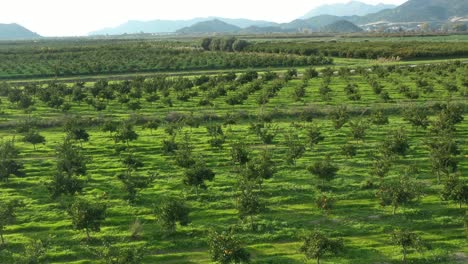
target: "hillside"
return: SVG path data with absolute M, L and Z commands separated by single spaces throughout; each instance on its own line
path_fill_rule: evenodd
M 321 29 L 322 32 L 343 33 L 361 32 L 364 30 L 363 29 L 352 23 L 348 21 L 344 20 L 340 20 L 340 21 L 335 22 L 326 26 Z
M 189 27 L 186 27 L 182 29 L 176 31 L 177 33 L 186 34 L 192 34 L 215 33 L 233 33 L 238 32 L 242 28 L 227 23 L 217 19 L 216 19 L 209 21 L 205 21 L 197 23 Z
M 12 40 L 25 39 L 29 39 L 40 38 L 41 36 L 25 28 L 20 25 L 14 23 L 12 24 L 0 24 L 0 40 Z
M 111 35 L 132 34 L 144 32 L 145 33 L 172 33 L 183 28 L 192 26 L 200 22 L 209 21 L 215 19 L 217 19 L 226 23 L 242 28 L 253 27 L 251 26 L 259 27 L 276 26 L 276 23 L 260 20 L 238 19 L 212 17 L 208 18 L 196 18 L 188 20 L 163 20 L 141 21 L 130 21 L 113 28 L 106 28 L 89 33 L 89 35 Z
M 385 4 L 379 3 L 381 4 L 373 5 L 364 3 L 357 1 L 351 1 L 347 3 L 328 4 L 320 6 L 310 11 L 301 18 L 306 19 L 313 17 L 322 15 L 345 16 L 363 16 L 369 14 L 378 12 L 387 9 L 392 9 L 396 7 L 395 5 Z
M 396 22 L 412 22 L 435 21 L 447 21 L 454 17 L 459 17 L 468 16 L 468 0 L 410 0 L 395 9 L 387 10 L 361 17 L 354 18 L 355 22 L 365 23 L 381 21 Z

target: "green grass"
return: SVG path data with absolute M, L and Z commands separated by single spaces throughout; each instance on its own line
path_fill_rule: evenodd
M 249 119 L 243 119 L 238 124 L 223 128 L 228 138 L 223 150 L 213 150 L 208 143 L 209 137 L 204 124 L 197 128 L 185 127 L 175 139 L 180 143 L 185 133 L 190 134 L 195 156 L 203 157 L 216 174 L 215 180 L 197 198 L 194 191 L 182 184 L 183 170 L 175 165 L 173 156 L 162 155 L 162 141 L 167 138 L 163 127 L 153 132 L 136 127 L 140 139 L 130 144 L 134 154 L 144 162 L 145 166 L 139 173 L 158 172 L 155 184 L 140 193 L 136 204 L 130 204 L 124 200 L 123 186 L 116 176 L 123 168 L 114 150 L 114 143 L 107 133 L 101 132 L 98 127 L 89 127 L 90 142 L 83 144 L 85 155 L 90 158 L 87 184 L 83 195 L 100 199 L 110 206 L 101 232 L 92 234 L 94 239 L 88 243 L 83 232 L 72 231 L 70 218 L 60 200 L 51 200 L 44 185 L 53 173 L 55 164 L 55 147 L 66 135 L 58 125 L 39 130 L 47 138 L 47 144 L 36 147 L 17 141 L 27 176 L 0 183 L 0 198 L 5 199 L 20 198 L 26 203 L 26 207 L 18 209 L 18 222 L 7 227 L 5 238 L 8 246 L 0 252 L 0 263 L 10 255 L 17 259 L 29 238 L 52 236 L 50 249 L 47 254 L 47 260 L 52 263 L 98 263 L 97 259 L 86 246 L 99 250 L 106 240 L 123 248 L 147 243 L 148 251 L 144 263 L 211 263 L 206 241 L 207 231 L 212 228 L 220 229 L 235 228 L 256 263 L 304 263 L 304 256 L 298 252 L 302 236 L 318 227 L 337 237 L 344 237 L 346 251 L 338 256 L 324 259 L 322 263 L 399 263 L 401 258 L 399 249 L 389 243 L 389 234 L 396 227 L 407 227 L 419 233 L 433 248 L 420 253 L 411 253 L 408 258 L 414 263 L 464 263 L 454 258 L 454 253 L 468 251 L 463 226 L 463 218 L 466 209 L 441 200 L 439 194 L 440 188 L 430 170 L 429 154 L 423 143 L 429 131 L 412 128 L 397 112 L 390 115 L 390 125 L 371 126 L 363 143 L 350 139 L 349 125 L 337 131 L 326 117 L 318 117 L 313 121 L 323 129 L 325 140 L 313 149 L 309 149 L 295 166 L 286 165 L 284 135 L 292 130 L 290 122 L 302 122 L 293 113 L 309 107 L 321 113 L 342 104 L 361 110 L 377 107 L 392 108 L 408 103 L 428 104 L 447 101 L 448 94 L 437 81 L 453 80 L 456 73 L 433 77 L 435 92 L 431 94 L 422 94 L 418 100 L 410 100 L 399 94 L 392 78 L 415 89 L 416 73 L 394 74 L 382 81 L 394 101 L 384 104 L 373 92 L 362 76 L 351 76 L 351 82 L 358 84 L 363 98 L 359 101 L 350 101 L 343 91 L 346 81 L 334 76 L 330 86 L 332 90 L 332 101 L 323 101 L 317 92 L 322 78 L 310 80 L 304 102 L 293 102 L 291 92 L 302 82 L 297 79 L 291 81 L 264 107 L 263 111 L 290 113 L 284 118 L 273 119 L 280 132 L 272 145 L 264 146 L 258 137 L 248 132 Z M 370 176 L 371 157 L 389 130 L 404 127 L 410 136 L 411 149 L 407 157 L 399 159 L 388 177 L 396 177 L 409 166 L 416 166 L 422 171 L 415 176 L 425 193 L 417 204 L 400 208 L 397 215 L 392 215 L 390 208 L 382 208 L 375 197 L 375 189 L 367 190 L 360 187 Z M 237 181 L 236 169 L 230 164 L 230 144 L 242 140 L 256 154 L 266 147 L 273 151 L 278 170 L 275 176 L 264 184 L 261 197 L 267 209 L 256 218 L 260 231 L 251 231 L 248 225 L 240 222 L 236 211 Z M 106 110 L 99 114 L 85 105 L 73 104 L 71 112 L 85 118 L 104 116 L 123 119 L 135 114 L 161 118 L 174 111 L 187 113 L 194 111 L 196 115 L 214 113 L 220 116 L 230 112 L 244 112 L 255 116 L 260 110 L 256 102 L 259 92 L 253 93 L 241 106 L 228 106 L 224 97 L 215 98 L 213 107 L 200 107 L 196 104 L 204 96 L 201 90 L 199 95 L 186 102 L 177 101 L 174 92 L 170 93 L 175 107 L 166 107 L 158 102 L 152 105 L 144 102 L 142 111 L 133 113 L 115 102 L 110 102 Z M 152 205 L 165 195 L 175 195 L 185 199 L 191 208 L 191 225 L 177 228 L 176 234 L 168 235 L 156 223 Z M 331 182 L 329 189 L 337 199 L 335 207 L 327 214 L 315 207 L 315 195 L 320 193 L 318 180 L 306 170 L 307 166 L 329 154 L 340 168 L 337 178 Z M 4 139 L 21 138 L 14 130 L 14 123 L 27 116 L 3 98 L 0 137 Z M 459 168 L 462 177 L 466 180 L 467 156 L 468 117 L 465 113 L 465 120 L 457 126 L 456 138 L 461 140 L 461 162 Z M 33 115 L 40 118 L 42 122 L 66 118 L 67 114 L 49 108 L 38 101 Z M 129 224 L 137 217 L 144 222 L 144 232 L 140 240 L 129 240 Z M 340 147 L 350 141 L 358 144 L 358 155 L 351 160 L 341 154 Z M 456 93 L 453 99 L 466 105 L 466 99 Z M 305 132 L 299 131 L 301 140 L 305 140 Z

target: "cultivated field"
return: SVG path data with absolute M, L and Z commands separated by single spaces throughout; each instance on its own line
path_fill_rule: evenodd
M 309 261 L 301 250 L 305 238 L 316 229 L 332 239 L 342 239 L 343 247 L 339 252 L 322 256 L 321 263 L 402 263 L 402 247 L 391 238 L 396 230 L 403 229 L 416 235 L 418 243 L 406 245 L 408 263 L 464 263 L 468 261 L 466 205 L 467 201 L 468 133 L 467 103 L 468 89 L 468 67 L 463 58 L 467 51 L 453 43 L 455 57 L 383 63 L 363 58 L 334 58 L 335 65 L 320 54 L 314 54 L 314 67 L 300 54 L 288 55 L 261 52 L 259 44 L 256 55 L 265 59 L 258 65 L 226 66 L 221 60 L 237 56 L 223 51 L 197 51 L 193 61 L 186 58 L 187 53 L 177 55 L 184 64 L 184 76 L 176 76 L 178 69 L 156 63 L 157 56 L 151 57 L 151 67 L 128 64 L 112 69 L 94 72 L 82 66 L 67 65 L 68 74 L 53 66 L 40 64 L 33 55 L 15 59 L 27 66 L 27 57 L 36 63 L 30 70 L 4 66 L 0 72 L 7 81 L 0 84 L 1 111 L 0 128 L 1 145 L 0 150 L 0 225 L 4 240 L 0 253 L 0 263 L 212 263 L 213 231 L 231 233 L 249 254 L 252 263 L 302 263 Z M 79 199 L 105 206 L 105 215 L 98 222 L 81 220 L 81 226 L 72 225 Z M 86 62 L 95 46 L 85 44 L 77 61 Z M 103 74 L 121 74 L 145 71 L 144 76 L 116 76 L 112 79 Z M 227 264 L 236 253 L 227 245 L 223 252 Z M 14 201 L 15 219 L 8 217 L 7 204 Z M 209 73 L 192 73 L 188 70 L 217 70 Z M 152 72 L 162 66 L 168 75 Z M 12 169 L 12 162 L 24 165 L 18 170 Z M 114 64 L 106 57 L 101 57 L 107 66 Z M 79 82 L 81 73 L 89 77 L 85 82 Z M 239 58 L 247 58 L 252 54 L 245 52 Z M 54 74 L 61 78 L 51 81 Z M 270 62 L 276 63 L 267 71 Z M 257 66 L 263 70 L 248 69 Z

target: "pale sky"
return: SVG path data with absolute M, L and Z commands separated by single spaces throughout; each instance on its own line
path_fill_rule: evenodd
M 243 18 L 265 20 L 276 22 L 288 22 L 300 17 L 315 7 L 321 5 L 342 2 L 349 2 L 349 0 L 291 0 L 285 1 L 263 0 L 138 0 L 0 0 L 0 23 L 18 23 L 43 36 L 80 36 L 105 27 L 114 27 L 129 20 L 180 19 L 188 19 L 196 17 L 203 17 L 214 16 L 230 18 Z M 360 0 L 364 2 L 373 4 L 382 3 L 389 3 L 399 5 L 407 0 Z

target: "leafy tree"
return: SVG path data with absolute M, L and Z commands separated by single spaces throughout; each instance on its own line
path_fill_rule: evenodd
M 231 156 L 233 163 L 241 165 L 246 164 L 250 160 L 249 156 L 249 152 L 246 147 L 246 146 L 243 142 L 239 141 L 232 144 L 231 149 Z
M 79 141 L 80 143 L 89 141 L 89 135 L 85 129 L 83 127 L 82 120 L 78 118 L 69 118 L 65 124 L 65 133 L 66 131 L 68 139 Z
M 308 235 L 304 240 L 303 244 L 299 250 L 300 252 L 304 253 L 307 259 L 316 259 L 318 264 L 320 264 L 320 260 L 327 255 L 336 255 L 344 249 L 344 244 L 342 239 L 330 239 L 327 235 L 320 231 L 316 230 Z
M 45 263 L 46 254 L 48 250 L 50 245 L 50 241 L 47 239 L 31 239 L 25 246 L 24 252 L 21 258 L 22 259 L 22 263 L 33 264 L 38 264 Z
M 240 263 L 250 263 L 251 257 L 250 253 L 242 247 L 241 243 L 233 234 L 229 234 L 225 232 L 219 233 L 215 231 L 212 231 L 209 236 L 209 242 L 208 242 L 212 259 L 214 261 L 221 264 Z
M 457 143 L 449 133 L 447 135 L 435 137 L 431 139 L 427 142 L 430 154 L 430 159 L 433 173 L 437 174 L 437 179 L 440 184 L 441 174 L 442 173 L 450 177 L 450 173 L 456 172 L 458 168 L 458 161 L 457 157 L 460 153 Z
M 87 169 L 87 165 L 86 167 L 87 160 L 80 150 L 80 149 L 76 147 L 67 139 L 57 147 L 56 152 L 57 161 L 56 166 L 56 171 L 50 183 L 48 183 L 48 190 L 54 199 L 62 194 L 68 194 L 72 195 L 82 190 L 83 186 L 83 181 L 79 179 L 79 176 L 86 175 Z
M 391 241 L 393 244 L 398 246 L 402 248 L 403 258 L 403 263 L 407 263 L 407 259 L 406 259 L 408 251 L 412 248 L 416 249 L 417 250 L 421 250 L 422 246 L 422 241 L 420 237 L 416 233 L 406 230 L 396 229 L 398 230 L 394 230 L 391 236 Z
M 468 185 L 463 181 L 454 175 L 449 177 L 445 184 L 441 195 L 443 200 L 450 200 L 455 202 L 459 204 L 460 208 L 461 208 L 463 204 L 467 204 L 468 202 Z
M 176 154 L 174 159 L 177 165 L 183 168 L 189 168 L 195 165 L 196 161 L 193 157 L 192 154 L 193 148 L 190 143 L 190 140 L 188 134 L 187 135 L 186 133 L 184 141 L 185 140 L 181 145 L 180 143 L 177 150 L 175 150 L 175 154 Z
M 90 238 L 90 231 L 98 232 L 100 231 L 101 223 L 105 220 L 107 207 L 106 205 L 99 202 L 93 202 L 83 198 L 77 197 L 72 204 L 69 210 L 69 215 L 71 216 L 73 229 L 78 230 L 85 230 L 88 241 Z
M 297 159 L 298 159 L 303 156 L 306 150 L 306 149 L 305 145 L 301 141 L 298 134 L 292 133 L 287 133 L 289 134 L 285 134 L 285 143 L 287 147 L 286 154 L 286 161 L 291 165 L 295 165 Z
M 316 145 L 321 142 L 324 141 L 325 137 L 322 135 L 321 128 L 314 124 L 310 126 L 308 126 L 306 131 L 307 141 L 311 149 Z
M 348 84 L 345 88 L 344 90 L 348 97 L 348 99 L 355 101 L 359 101 L 361 98 L 361 97 L 358 86 L 355 84 Z
M 304 79 L 308 80 L 309 79 L 317 78 L 319 75 L 319 73 L 313 68 L 307 68 L 304 73 Z
M 134 131 L 133 126 L 133 124 L 127 121 L 122 123 L 114 136 L 114 139 L 116 143 L 121 142 L 125 142 L 129 146 L 129 142 L 138 139 L 138 134 Z
M 321 193 L 323 194 L 318 195 L 316 199 L 316 207 L 324 211 L 327 211 L 331 210 L 335 202 L 335 199 L 329 194 Z
M 168 155 L 172 154 L 178 150 L 179 146 L 175 141 L 175 136 L 173 136 L 168 139 L 163 140 L 163 144 L 162 149 L 164 154 L 167 155 Z
M 437 134 L 446 134 L 447 132 L 451 132 L 456 131 L 455 126 L 460 123 L 464 120 L 464 106 L 451 103 L 440 106 L 441 110 L 437 116 L 437 118 L 432 124 L 431 131 Z
M 362 140 L 364 139 L 366 134 L 366 130 L 368 129 L 368 125 L 365 121 L 359 120 L 355 120 L 357 121 L 350 121 L 349 124 L 351 130 L 351 134 L 354 139 L 357 140 Z
M 272 144 L 275 137 L 276 137 L 278 128 L 268 123 L 252 123 L 250 126 L 249 130 L 254 133 L 261 139 L 264 144 Z
M 415 127 L 420 127 L 424 129 L 426 129 L 429 125 L 429 121 L 428 117 L 429 113 L 427 108 L 414 106 L 413 107 L 409 107 L 404 110 L 402 115 L 403 115 L 404 120 L 410 123 Z
M 261 155 L 255 158 L 246 164 L 245 168 L 242 172 L 243 176 L 246 180 L 251 181 L 258 183 L 260 188 L 264 180 L 271 179 L 274 175 L 276 171 L 274 161 L 272 160 L 271 153 L 265 150 Z
M 371 117 L 371 123 L 375 125 L 385 125 L 389 124 L 389 121 L 388 116 L 385 115 L 382 110 L 378 110 L 374 112 Z
M 330 118 L 333 123 L 335 129 L 337 130 L 344 126 L 348 121 L 349 120 L 349 116 L 348 111 L 346 106 L 340 106 L 332 111 L 330 114 Z
M 410 181 L 407 177 L 400 177 L 399 179 L 387 181 L 382 183 L 380 189 L 377 194 L 377 196 L 380 200 L 380 204 L 383 206 L 387 206 L 391 205 L 393 208 L 393 214 L 396 214 L 397 209 L 402 205 L 408 204 L 418 198 L 419 194 L 415 183 Z
M 330 101 L 331 99 L 331 94 L 332 90 L 327 83 L 322 83 L 319 88 L 319 92 L 321 96 L 324 101 Z
M 111 135 L 117 131 L 118 127 L 118 123 L 112 120 L 106 120 L 102 125 L 101 131 L 104 132 L 109 132 L 110 136 Z
M 122 164 L 125 166 L 126 170 L 126 175 L 131 175 L 133 171 L 135 171 L 138 169 L 143 167 L 144 166 L 143 162 L 142 162 L 138 159 L 132 154 L 129 155 L 128 155 L 123 159 L 122 160 Z
M 242 219 L 250 218 L 250 222 L 252 230 L 254 229 L 254 216 L 259 214 L 263 210 L 264 206 L 263 206 L 257 193 L 253 189 L 250 182 L 244 182 L 241 187 L 242 188 L 239 196 L 238 197 L 237 208 L 238 206 L 239 217 Z
M 410 147 L 408 137 L 403 129 L 398 129 L 396 130 L 390 131 L 386 138 L 384 139 L 382 147 L 384 152 L 390 155 L 394 155 L 392 154 L 398 155 L 405 156 Z
M 346 157 L 351 158 L 355 157 L 357 154 L 357 149 L 356 145 L 348 143 L 341 147 L 341 153 L 346 156 Z
M 190 212 L 189 207 L 182 201 L 175 198 L 170 197 L 168 198 L 164 198 L 160 203 L 155 209 L 155 213 L 158 221 L 167 231 L 172 233 L 176 231 L 176 224 L 178 223 L 182 226 L 187 226 L 190 222 L 189 216 Z
M 331 156 L 328 155 L 325 159 L 316 162 L 312 165 L 307 168 L 308 171 L 322 180 L 322 185 L 324 185 L 325 181 L 329 181 L 333 180 L 336 176 L 336 175 L 339 170 L 339 168 L 333 164 L 331 160 Z
M 207 131 L 210 136 L 210 140 L 209 141 L 210 145 L 214 148 L 222 149 L 224 143 L 226 139 L 226 136 L 225 136 L 221 125 L 215 124 L 217 125 L 213 125 L 207 126 Z
M 161 123 L 161 121 L 156 119 L 148 121 L 144 124 L 143 128 L 148 129 L 150 130 L 150 134 L 152 135 L 154 130 L 157 130 L 159 127 Z
M 382 178 L 388 174 L 392 165 L 391 158 L 385 155 L 381 156 L 383 157 L 378 157 L 374 158 L 374 159 L 371 170 L 371 175 L 374 175 L 379 177 Z
M 0 180 L 4 181 L 8 181 L 9 177 L 12 175 L 19 177 L 24 176 L 23 168 L 24 168 L 23 164 L 18 160 L 19 150 L 15 146 L 13 141 L 4 141 L 0 143 Z
M 298 86 L 294 88 L 292 95 L 294 101 L 298 102 L 300 101 L 305 97 L 306 93 L 307 82 L 303 82 Z
M 205 162 L 198 160 L 194 166 L 186 170 L 184 174 L 184 184 L 195 187 L 196 193 L 198 197 L 198 190 L 199 188 L 206 189 L 207 187 L 205 183 L 205 181 L 211 181 L 215 178 L 215 173 L 210 169 L 206 166 Z
M 34 150 L 36 150 L 36 145 L 39 144 L 43 144 L 46 142 L 45 137 L 41 135 L 36 131 L 30 131 L 24 136 L 23 141 L 28 143 L 33 144 Z
M 138 264 L 142 263 L 144 257 L 147 251 L 146 246 L 136 246 L 132 245 L 132 247 L 128 248 L 119 248 L 106 243 L 103 249 L 95 252 L 95 255 L 101 259 L 106 264 Z
M 15 224 L 16 220 L 16 210 L 19 206 L 20 207 L 25 205 L 20 201 L 18 200 L 15 200 L 6 202 L 4 201 L 0 202 L 0 236 L 2 244 L 3 245 L 5 244 L 4 237 L 3 238 L 4 231 L 7 225 Z

